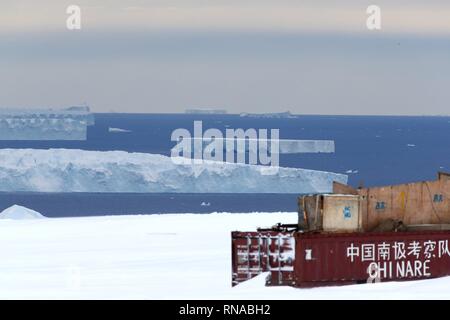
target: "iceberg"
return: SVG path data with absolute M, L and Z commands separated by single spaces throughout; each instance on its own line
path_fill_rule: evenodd
M 63 109 L 0 109 L 0 140 L 86 140 L 87 136 L 87 126 L 94 125 L 94 116 L 90 112 L 89 107 L 71 107 Z
M 283 139 L 279 140 L 280 153 L 284 154 L 305 153 L 335 153 L 335 144 L 333 140 L 303 140 Z
M 227 110 L 223 109 L 204 108 L 192 108 L 190 109 L 186 109 L 185 112 L 187 114 L 195 114 L 202 115 L 200 114 L 209 115 L 220 115 L 227 114 Z
M 298 118 L 298 116 L 294 114 L 293 114 L 289 111 L 285 111 L 287 112 L 273 113 L 251 113 L 243 112 L 238 115 L 241 117 L 260 118 L 272 118 L 276 119 L 291 118 Z
M 38 212 L 22 206 L 18 205 L 14 205 L 4 210 L 0 213 L 0 219 L 22 220 L 27 219 L 38 219 L 45 218 L 43 215 Z
M 308 140 L 286 139 L 278 139 L 279 153 L 282 154 L 314 153 L 335 153 L 335 144 L 334 140 Z M 231 143 L 234 147 L 238 141 L 243 144 L 243 149 L 245 148 L 245 152 L 249 152 L 251 144 L 258 147 L 259 151 L 263 153 L 272 152 L 272 140 L 268 139 L 235 138 L 216 138 L 213 140 L 223 144 L 223 153 L 227 152 L 226 147 Z M 203 150 L 212 143 L 209 139 L 197 138 L 186 138 L 186 140 L 190 141 L 191 146 L 191 150 L 194 150 L 196 140 L 201 142 Z M 176 153 L 182 152 L 181 151 L 178 145 L 170 149 Z M 115 131 L 118 132 L 129 132 L 127 131 Z M 112 128 L 109 128 L 111 133 Z
M 142 153 L 130 153 L 123 151 L 90 151 L 71 149 L 0 149 L 0 191 L 59 192 L 122 192 L 191 193 L 322 193 L 332 192 L 332 181 L 347 183 L 347 175 L 314 170 L 229 163 L 210 161 L 204 161 L 200 164 L 192 164 L 190 159 L 182 158 L 176 161 L 165 155 Z
M 109 127 L 108 130 L 109 133 L 129 133 L 132 131 L 130 130 L 119 128 Z

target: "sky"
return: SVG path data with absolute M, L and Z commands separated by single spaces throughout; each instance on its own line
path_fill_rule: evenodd
M 1 0 L 0 8 L 0 107 L 58 107 L 87 104 L 96 112 L 181 112 L 189 108 L 211 108 L 226 109 L 229 113 L 250 112 L 258 113 L 290 111 L 301 114 L 354 114 L 449 115 L 450 89 L 450 2 L 441 0 L 419 1 L 356 0 L 324 1 L 278 0 L 121 0 L 39 0 Z M 81 30 L 68 30 L 66 26 L 66 8 L 75 4 L 81 8 Z M 381 8 L 381 30 L 368 30 L 366 9 L 371 4 Z

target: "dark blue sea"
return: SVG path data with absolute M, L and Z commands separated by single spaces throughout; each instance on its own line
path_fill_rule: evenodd
M 95 125 L 88 127 L 88 137 L 86 141 L 0 141 L 0 148 L 70 148 L 90 150 L 122 150 L 130 152 L 143 152 L 169 155 L 174 143 L 170 141 L 171 132 L 177 128 L 185 128 L 193 132 L 193 120 L 202 120 L 204 129 L 215 128 L 224 131 L 229 128 L 279 129 L 281 139 L 322 139 L 335 141 L 336 152 L 332 154 L 280 154 L 280 166 L 304 168 L 342 173 L 348 173 L 351 186 L 376 186 L 434 179 L 438 171 L 450 171 L 450 117 L 358 116 L 317 116 L 307 115 L 294 118 L 258 118 L 235 115 L 155 114 L 115 114 L 95 114 Z M 17 203 L 26 206 L 49 216 L 76 216 L 118 214 L 174 213 L 185 212 L 204 213 L 217 211 L 238 212 L 265 211 L 296 211 L 296 194 L 138 194 L 128 193 L 112 194 L 90 193 L 0 193 L 0 210 Z M 109 128 L 120 128 L 131 132 L 109 132 Z

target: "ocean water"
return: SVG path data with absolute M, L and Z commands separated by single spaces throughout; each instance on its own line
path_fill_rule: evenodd
M 240 194 L 197 194 L 143 193 L 30 193 L 26 192 L 20 193 L 0 193 L 1 211 L 15 203 L 35 210 L 49 217 L 65 217 L 111 215 L 144 214 L 185 213 L 238 212 L 271 212 L 286 211 L 291 212 L 297 210 L 297 195 L 293 194 Z
M 170 155 L 170 149 L 175 145 L 170 139 L 173 129 L 184 128 L 193 132 L 193 122 L 200 119 L 203 123 L 203 129 L 216 128 L 224 132 L 227 128 L 279 129 L 281 139 L 322 139 L 335 141 L 336 152 L 332 154 L 280 154 L 280 166 L 297 167 L 348 174 L 350 186 L 376 186 L 434 179 L 438 171 L 450 171 L 450 117 L 352 116 L 300 116 L 296 118 L 257 118 L 234 115 L 154 114 L 115 114 L 95 114 L 95 125 L 88 128 L 88 137 L 86 141 L 0 141 L 0 148 L 73 148 L 89 150 L 122 150 L 130 152 L 144 152 Z M 0 193 L 0 210 L 17 203 L 39 211 L 48 216 L 67 216 L 185 212 L 203 213 L 217 211 L 241 212 L 260 211 L 296 211 L 296 195 L 274 194 L 270 195 L 214 194 L 149 194 L 51 193 Z M 109 128 L 120 128 L 130 132 L 110 132 Z

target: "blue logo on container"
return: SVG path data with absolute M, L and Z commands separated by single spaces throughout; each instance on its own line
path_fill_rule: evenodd
M 386 206 L 385 202 L 377 202 L 376 205 L 375 209 L 378 210 L 382 210 L 386 208 Z
M 441 194 L 435 194 L 433 200 L 433 202 L 443 202 L 443 195 Z
M 351 218 L 351 213 L 350 208 L 348 205 L 346 208 L 345 206 L 343 211 L 344 215 L 344 218 L 347 219 Z

